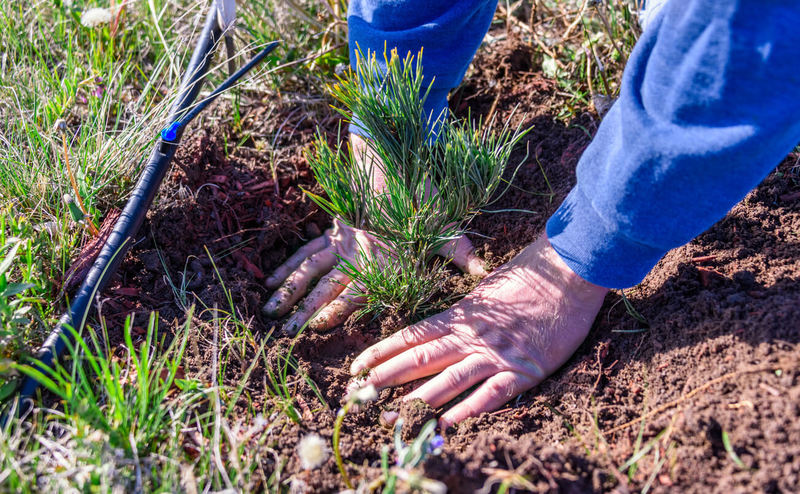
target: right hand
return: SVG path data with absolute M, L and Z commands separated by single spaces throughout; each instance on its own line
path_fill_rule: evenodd
M 301 248 L 276 270 L 266 281 L 266 287 L 277 290 L 262 309 L 270 318 L 277 318 L 286 314 L 305 294 L 316 278 L 320 280 L 298 309 L 284 325 L 284 332 L 295 335 L 307 321 L 313 330 L 326 330 L 342 323 L 356 310 L 361 302 L 350 284 L 349 278 L 337 268 L 341 257 L 356 266 L 359 249 L 375 254 L 379 242 L 367 232 L 350 227 L 335 219 L 333 227 Z M 483 277 L 487 275 L 483 261 L 474 254 L 471 242 L 463 236 L 446 244 L 439 250 L 438 254 L 451 259 L 454 264 L 467 273 Z M 355 157 L 365 156 L 372 160 L 366 143 L 361 137 L 350 134 Z M 383 184 L 382 176 L 373 177 L 373 187 L 380 189 Z M 310 322 L 309 318 L 320 311 Z
M 466 418 L 495 410 L 519 394 L 537 385 L 567 361 L 586 337 L 609 289 L 585 281 L 572 271 L 550 244 L 545 234 L 506 264 L 498 268 L 469 294 L 449 309 L 402 330 L 364 350 L 351 364 L 351 375 L 359 376 L 368 369 L 368 376 L 356 378 L 348 387 L 351 391 L 372 383 L 378 389 L 400 385 L 433 375 L 403 399 L 421 399 L 433 408 L 443 407 L 461 394 L 477 386 L 469 395 L 442 415 L 440 425 L 445 428 Z

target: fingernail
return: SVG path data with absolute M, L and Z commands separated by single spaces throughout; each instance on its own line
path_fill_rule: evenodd
M 379 421 L 382 426 L 386 428 L 391 428 L 395 423 L 399 417 L 399 412 L 395 411 L 385 411 L 380 414 Z
M 266 316 L 273 319 L 277 319 L 279 316 L 277 312 L 277 302 L 275 299 L 271 299 L 263 306 L 262 311 Z
M 356 375 L 360 373 L 365 367 L 365 366 L 361 360 L 355 359 L 352 363 L 350 369 L 351 375 Z
M 323 331 L 328 329 L 327 324 L 327 318 L 318 315 L 314 318 L 308 322 L 308 327 L 315 331 Z
M 283 331 L 286 335 L 292 336 L 296 335 L 302 326 L 295 315 L 289 318 L 286 322 L 283 327 Z
M 471 274 L 479 276 L 485 276 L 488 274 L 487 265 L 484 261 L 478 258 L 471 259 L 471 266 L 470 270 Z

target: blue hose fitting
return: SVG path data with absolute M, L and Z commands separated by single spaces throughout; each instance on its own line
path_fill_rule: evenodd
M 164 141 L 171 142 L 175 141 L 177 137 L 177 131 L 181 125 L 181 121 L 175 121 L 167 127 L 161 130 L 161 136 Z

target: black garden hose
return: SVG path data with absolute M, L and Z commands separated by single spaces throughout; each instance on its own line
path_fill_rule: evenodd
M 186 125 L 217 96 L 253 67 L 277 46 L 277 42 L 270 43 L 246 65 L 234 73 L 219 87 L 200 103 L 192 108 L 210 67 L 214 51 L 223 33 L 216 0 L 209 9 L 202 32 L 180 86 L 179 95 L 170 112 L 168 119 L 171 123 L 162 133 L 162 137 L 156 142 L 151 155 L 126 205 L 99 254 L 70 304 L 67 312 L 63 315 L 38 352 L 36 368 L 40 371 L 50 368 L 73 339 L 73 334 L 68 328 L 73 328 L 79 334 L 88 318 L 92 302 L 97 294 L 102 291 L 121 263 L 141 225 L 173 158 Z M 21 411 L 30 407 L 30 401 L 40 384 L 36 379 L 27 376 L 18 390 Z

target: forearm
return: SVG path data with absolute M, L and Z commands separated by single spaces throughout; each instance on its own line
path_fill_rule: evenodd
M 800 18 L 800 8 L 790 1 L 781 2 L 692 0 L 683 2 L 672 1 L 647 29 L 630 58 L 618 102 L 612 107 L 578 165 L 576 186 L 548 224 L 547 232 L 554 248 L 575 272 L 596 285 L 618 288 L 636 285 L 669 249 L 684 244 L 713 224 L 750 190 L 800 141 L 800 77 L 795 67 L 800 51 L 800 38 L 796 26 Z

